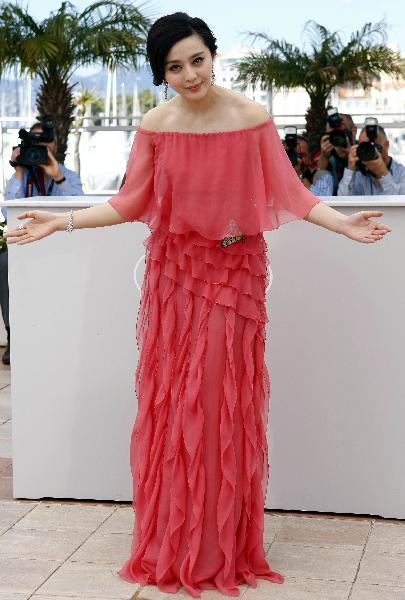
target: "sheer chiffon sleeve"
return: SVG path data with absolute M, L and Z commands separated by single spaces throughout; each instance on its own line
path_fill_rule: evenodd
M 285 151 L 273 120 L 269 118 L 268 127 L 263 129 L 260 133 L 258 146 L 260 159 L 258 161 L 261 171 L 261 177 L 264 187 L 264 195 L 259 206 L 261 224 L 260 230 L 271 230 L 293 220 L 303 219 L 320 200 L 306 188 L 297 175 Z
M 287 156 L 273 121 L 269 120 L 257 126 L 241 130 L 195 134 L 190 132 L 154 132 L 138 128 L 128 162 L 125 182 L 120 191 L 108 201 L 126 221 L 141 221 L 147 224 L 151 230 L 161 228 L 180 235 L 193 230 L 209 239 L 220 240 L 227 236 L 252 235 L 275 229 L 292 220 L 303 219 L 320 200 L 307 189 L 299 179 Z
M 135 135 L 134 140 L 128 160 L 124 182 L 118 193 L 108 200 L 109 204 L 127 221 L 141 221 L 152 227 L 158 216 L 154 189 L 155 167 L 155 147 L 153 137 L 145 134 L 139 129 Z
M 180 233 L 196 231 L 209 239 L 222 240 L 226 236 L 247 235 L 256 235 L 265 231 L 271 231 L 292 220 L 303 219 L 320 200 L 304 187 L 287 157 L 273 120 L 269 119 L 254 127 L 240 130 L 205 133 L 160 132 L 156 137 L 159 156 L 155 190 L 161 200 L 162 222 L 171 232 Z

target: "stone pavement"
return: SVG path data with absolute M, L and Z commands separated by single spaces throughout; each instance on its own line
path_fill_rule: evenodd
M 130 553 L 133 512 L 130 503 L 36 500 L 12 500 L 11 402 L 10 389 L 10 368 L 0 364 L 0 600 L 158 600 L 190 600 L 183 587 L 177 595 L 162 593 L 154 586 L 142 587 L 122 581 L 116 573 Z M 286 579 L 283 586 L 259 579 L 257 589 L 241 585 L 240 600 L 405 600 L 405 521 L 356 516 L 275 511 L 266 511 L 264 543 L 271 568 L 283 574 Z M 203 600 L 224 600 L 225 596 L 213 591 L 204 591 L 202 595 Z

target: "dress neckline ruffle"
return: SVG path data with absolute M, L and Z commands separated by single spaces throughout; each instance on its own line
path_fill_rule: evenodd
M 142 127 L 138 127 L 137 131 L 150 135 L 160 135 L 199 136 L 213 136 L 235 134 L 241 134 L 246 133 L 260 129 L 268 126 L 271 121 L 271 118 L 268 118 L 267 120 L 257 125 L 252 127 L 235 130 L 204 132 L 175 131 L 155 131 L 146 129 Z

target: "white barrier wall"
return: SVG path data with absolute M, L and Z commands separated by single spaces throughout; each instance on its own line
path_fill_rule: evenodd
M 266 506 L 279 509 L 377 514 L 386 517 L 405 518 L 405 478 L 402 464 L 405 453 L 405 372 L 403 368 L 405 328 L 405 280 L 402 267 L 405 248 L 405 197 L 386 197 L 374 204 L 374 198 L 328 199 L 329 203 L 347 215 L 358 210 L 380 209 L 386 212 L 382 221 L 394 229 L 382 242 L 370 245 L 358 243 L 306 222 L 294 222 L 266 235 L 273 277 L 268 299 L 267 362 L 272 383 L 269 419 L 270 477 Z M 143 279 L 143 241 L 150 231 L 142 223 L 128 223 L 118 226 L 58 233 L 37 243 L 9 247 L 10 312 L 12 337 L 12 378 L 14 498 L 38 498 L 45 497 L 127 501 L 133 499 L 129 463 L 129 438 L 137 409 L 133 383 L 137 357 L 135 327 L 140 295 L 133 278 L 136 263 L 139 283 Z M 104 198 L 39 199 L 7 202 L 9 227 L 16 225 L 16 216 L 28 205 L 55 211 L 88 206 Z

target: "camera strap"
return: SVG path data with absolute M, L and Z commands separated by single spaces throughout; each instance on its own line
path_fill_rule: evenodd
M 39 195 L 44 196 L 48 196 L 51 194 L 54 184 L 53 178 L 48 189 L 46 191 L 44 176 L 42 169 L 36 169 L 35 167 L 29 166 L 27 167 L 29 174 L 26 184 L 26 197 L 32 197 L 33 193 L 34 185 Z

